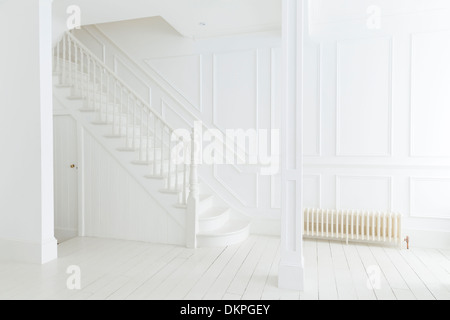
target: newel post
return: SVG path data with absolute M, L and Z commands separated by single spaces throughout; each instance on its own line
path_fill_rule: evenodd
M 187 201 L 186 231 L 186 246 L 189 248 L 197 248 L 198 217 L 199 207 L 199 193 L 198 170 L 198 164 L 197 160 L 196 153 L 198 149 L 196 145 L 196 141 L 195 130 L 193 129 L 191 136 L 190 161 L 189 195 Z

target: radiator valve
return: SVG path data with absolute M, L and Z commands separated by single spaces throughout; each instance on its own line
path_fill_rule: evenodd
M 409 239 L 410 241 L 409 236 L 405 236 L 407 237 L 403 240 L 405 241 L 407 245 L 407 249 L 409 250 Z

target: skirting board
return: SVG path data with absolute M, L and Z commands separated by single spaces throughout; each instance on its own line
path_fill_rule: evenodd
M 409 236 L 410 242 L 410 248 L 415 248 L 413 247 L 422 248 L 450 249 L 450 232 L 443 231 L 429 230 L 403 229 L 402 231 L 403 237 Z M 254 218 L 251 222 L 250 230 L 251 234 L 259 235 L 280 236 L 281 226 L 279 219 L 264 219 Z M 402 247 L 406 247 L 405 243 Z
M 78 237 L 78 230 L 76 229 L 56 228 L 55 229 L 55 238 L 56 238 L 58 243 L 61 243 L 65 241 L 73 238 Z
M 251 220 L 250 229 L 250 233 L 252 234 L 259 235 L 276 236 L 280 237 L 281 227 L 281 220 L 279 219 L 271 219 L 255 218 Z
M 56 239 L 52 239 L 45 241 L 41 243 L 35 242 L 29 242 L 5 239 L 0 239 L 0 260 L 38 264 L 44 264 L 53 260 L 57 259 L 57 243 Z
M 409 236 L 409 243 L 411 249 L 415 247 L 420 248 L 448 249 L 450 249 L 450 232 L 429 230 L 403 229 L 402 233 L 404 237 Z

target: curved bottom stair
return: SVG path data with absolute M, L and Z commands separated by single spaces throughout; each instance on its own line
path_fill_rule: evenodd
M 217 229 L 210 231 L 202 232 L 201 230 L 197 236 L 197 243 L 198 247 L 223 247 L 239 243 L 246 240 L 249 235 L 249 222 L 245 220 L 235 219 L 230 219 L 221 227 Z
M 249 235 L 250 223 L 249 221 L 239 218 L 240 216 L 227 207 L 216 205 L 216 200 L 214 195 L 206 194 L 200 194 L 200 210 L 198 223 L 197 246 L 200 247 L 224 247 L 242 242 L 247 239 Z

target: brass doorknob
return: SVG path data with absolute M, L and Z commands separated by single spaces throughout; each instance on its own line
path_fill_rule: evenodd
M 73 169 L 74 168 L 76 168 L 76 166 L 77 165 L 73 164 L 69 167 Z

